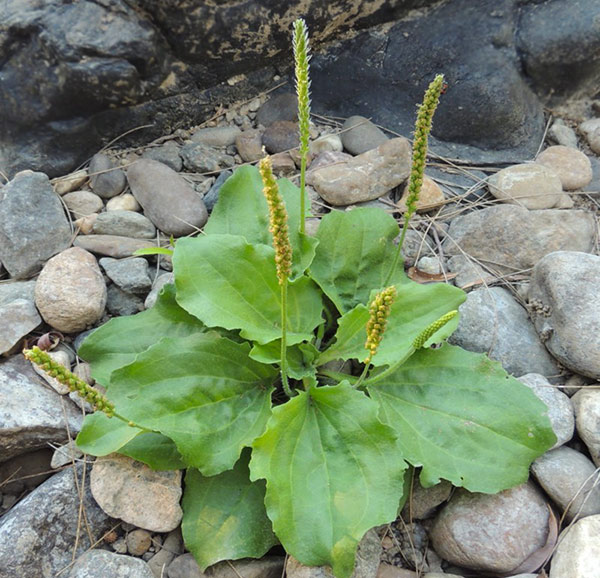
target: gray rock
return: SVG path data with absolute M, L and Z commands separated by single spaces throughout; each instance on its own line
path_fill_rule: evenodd
M 529 303 L 536 329 L 548 349 L 556 359 L 573 371 L 600 380 L 600 295 L 597 290 L 600 283 L 600 257 L 579 252 L 559 251 L 545 256 L 533 269 L 529 294 Z
M 235 143 L 237 149 L 240 156 L 244 162 L 255 162 L 264 156 L 262 146 L 262 132 L 257 129 L 245 130 L 237 136 Z
M 0 305 L 0 354 L 7 353 L 25 336 L 36 328 L 40 324 L 42 320 L 33 302 L 29 300 L 21 299 L 16 299 L 5 305 Z
M 155 241 L 147 239 L 136 239 L 129 237 L 113 235 L 89 235 L 87 236 L 79 236 L 73 241 L 74 246 L 80 247 L 92 253 L 117 258 L 123 258 L 132 256 L 135 251 L 151 247 L 156 246 Z
M 25 278 L 39 271 L 46 260 L 69 246 L 71 238 L 71 230 L 62 205 L 45 174 L 25 171 L 16 176 L 0 190 L 0 260 L 12 278 Z
M 533 373 L 530 373 L 517 378 L 523 383 L 529 387 L 536 395 L 539 399 L 545 403 L 548 408 L 548 416 L 557 439 L 556 443 L 551 449 L 561 446 L 571 440 L 573 436 L 575 425 L 574 409 L 571 399 L 558 388 L 549 383 L 544 376 Z
M 433 486 L 425 488 L 418 483 L 414 483 L 409 500 L 405 505 L 402 512 L 405 519 L 411 519 L 420 520 L 430 518 L 441 504 L 447 501 L 451 494 L 453 487 L 451 483 L 443 479 L 441 482 Z
M 127 175 L 133 194 L 144 209 L 146 216 L 164 233 L 177 236 L 190 234 L 204 225 L 208 217 L 206 208 L 202 200 L 188 183 L 173 170 L 159 162 L 146 159 L 142 159 L 129 167 Z
M 103 550 L 91 550 L 78 558 L 68 574 L 68 578 L 115 578 L 155 578 L 147 564 L 142 560 L 133 557 L 116 554 Z
M 93 156 L 90 162 L 88 171 L 90 175 L 90 185 L 93 191 L 99 196 L 104 199 L 108 199 L 116 196 L 122 192 L 127 184 L 127 180 L 124 172 L 121 168 L 117 168 L 109 157 L 101 152 Z
M 193 142 L 183 146 L 180 152 L 185 167 L 192 172 L 203 173 L 217 172 L 225 167 L 232 167 L 235 163 L 233 157 L 201 142 Z
M 93 497 L 106 513 L 138 527 L 156 532 L 169 532 L 178 526 L 181 521 L 182 513 L 179 503 L 182 494 L 181 483 L 182 476 L 180 470 L 166 471 L 154 471 L 147 466 L 126 456 L 112 454 L 95 460 L 90 480 Z
M 0 575 L 4 578 L 55 578 L 63 569 L 71 564 L 74 551 L 76 556 L 80 556 L 110 529 L 112 522 L 97 505 L 91 495 L 88 484 L 82 480 L 83 467 L 79 465 L 74 468 L 69 467 L 51 477 L 15 506 L 0 521 Z M 80 507 L 86 514 L 86 531 L 82 531 L 80 516 Z M 65 571 L 61 575 L 71 576 Z M 79 483 L 75 483 L 75 473 Z
M 436 255 L 433 246 L 433 241 L 429 236 L 419 231 L 408 229 L 401 251 L 402 257 L 406 266 L 412 266 L 416 264 L 417 260 L 424 256 L 435 257 Z
M 499 361 L 507 372 L 517 376 L 532 372 L 547 376 L 557 376 L 560 372 L 555 362 L 540 341 L 525 309 L 515 301 L 508 290 L 498 287 L 477 289 L 469 293 L 465 302 L 459 307 L 460 319 L 458 327 L 454 334 L 449 338 L 450 342 L 471 351 L 482 353 L 487 352 L 492 359 Z
M 23 299 L 33 301 L 34 297 L 35 280 L 29 281 L 17 281 L 0 283 L 0 307 L 18 299 Z
M 68 333 L 80 331 L 98 321 L 103 314 L 107 298 L 105 282 L 95 257 L 90 253 L 78 247 L 72 247 L 50 259 L 44 267 L 38 278 L 35 289 L 35 303 L 44 321 L 57 330 Z
M 154 578 L 164 578 L 167 574 L 167 568 L 176 555 L 183 551 L 183 545 L 180 528 L 178 528 L 169 533 L 157 553 L 147 562 L 154 575 Z
M 19 354 L 0 365 L 0 462 L 34 449 L 47 447 L 47 443 L 64 443 L 68 437 L 67 429 L 74 435 L 81 429 L 81 414 L 71 402 L 63 398 L 45 384 L 33 370 L 29 362 Z
M 596 468 L 592 462 L 582 454 L 567 446 L 551 450 L 535 460 L 531 466 L 531 470 L 536 479 L 545 491 L 560 508 L 562 513 L 566 511 L 565 518 L 567 522 L 573 520 L 575 516 L 579 518 L 600 513 L 600 474 L 595 472 Z
M 174 277 L 173 273 L 163 272 L 154 280 L 153 284 L 152 289 L 149 294 L 148 294 L 144 303 L 144 307 L 148 309 L 154 306 L 161 290 L 166 284 L 174 282 Z
M 215 205 L 218 200 L 220 190 L 222 186 L 228 178 L 232 175 L 232 171 L 222 171 L 219 175 L 210 189 L 204 196 L 203 200 L 208 211 L 211 212 Z
M 565 146 L 576 149 L 578 145 L 578 139 L 576 133 L 571 127 L 567 126 L 561 118 L 557 118 L 553 123 L 548 132 L 548 137 L 559 145 Z
M 580 124 L 579 127 L 580 132 L 584 135 L 590 147 L 595 154 L 600 154 L 600 118 L 595 118 L 586 121 Z
M 53 452 L 50 465 L 52 469 L 57 469 L 63 466 L 74 462 L 83 456 L 83 452 L 79 449 L 74 440 L 70 440 L 69 442 L 59 447 Z
M 287 151 L 298 147 L 300 143 L 299 139 L 298 122 L 281 120 L 274 122 L 268 126 L 262 136 L 262 142 L 267 152 L 273 154 Z
M 191 140 L 196 143 L 200 143 L 214 147 L 224 147 L 235 144 L 237 138 L 241 131 L 238 126 L 219 126 L 215 127 L 200 128 L 191 135 Z
M 175 141 L 169 141 L 162 145 L 146 149 L 142 155 L 142 158 L 158 161 L 177 172 L 181 171 L 183 167 L 183 162 L 180 153 L 180 147 Z
M 582 210 L 558 210 L 554 209 L 534 211 L 530 211 L 523 207 L 511 205 L 501 205 L 481 209 L 452 219 L 448 233 L 448 239 L 442 244 L 447 255 L 457 255 L 462 251 L 504 273 L 509 273 L 533 267 L 540 259 L 549 253 L 562 250 L 588 252 L 592 252 L 595 226 L 593 215 Z
M 144 301 L 140 296 L 124 291 L 115 285 L 109 284 L 107 291 L 107 301 L 106 305 L 108 312 L 114 316 L 124 316 L 136 314 L 144 309 Z
M 556 550 L 551 562 L 550 573 L 550 578 L 596 578 L 598 569 L 600 565 L 600 552 L 598 548 L 598 537 L 600 533 L 600 515 L 595 515 L 577 521 L 572 527 L 568 527 L 560 534 Z
M 400 137 L 388 141 L 377 148 L 353 158 L 345 163 L 335 164 L 309 171 L 306 180 L 309 185 L 313 186 L 323 199 L 334 206 L 347 205 L 372 200 L 382 196 L 405 180 L 409 175 L 411 160 L 410 147 L 407 140 Z
M 229 563 L 225 562 L 221 562 L 212 566 L 203 573 L 194 559 L 192 555 L 188 553 L 177 557 L 171 563 L 168 568 L 168 578 L 239 578 L 240 575 L 246 578 L 280 578 L 282 574 L 284 563 L 284 558 L 280 557 L 267 557 L 257 560 L 247 560 L 243 559 Z
M 577 433 L 585 444 L 595 465 L 600 467 L 600 390 L 596 389 L 583 387 L 571 398 L 575 412 Z
M 548 506 L 539 490 L 530 482 L 494 495 L 470 493 L 460 488 L 453 496 L 448 504 L 435 519 L 430 535 L 434 549 L 440 556 L 454 564 L 470 569 L 483 572 L 509 574 L 533 553 L 545 545 L 548 532 L 549 518 Z
M 475 286 L 490 284 L 497 279 L 471 258 L 461 254 L 462 255 L 453 255 L 448 261 L 448 267 L 451 272 L 456 274 L 454 281 L 456 286 L 467 291 L 471 289 Z
M 152 286 L 152 281 L 149 275 L 149 269 L 147 260 L 142 257 L 119 260 L 107 257 L 100 259 L 99 263 L 109 278 L 123 291 L 131 293 L 148 293 Z
M 298 108 L 296 95 L 293 93 L 284 93 L 273 96 L 262 105 L 257 112 L 256 119 L 257 124 L 267 127 L 277 121 L 295 121 L 297 118 L 297 112 Z
M 362 116 L 356 115 L 347 118 L 342 127 L 341 139 L 344 149 L 354 155 L 358 155 L 375 148 L 387 141 L 388 137 L 373 122 Z
M 151 239 L 156 236 L 156 228 L 150 220 L 139 213 L 131 211 L 121 210 L 111 210 L 106 212 L 99 214 L 93 224 L 92 233 L 96 234 L 122 236 L 136 238 L 144 238 Z
M 77 219 L 94 213 L 98 213 L 104 206 L 102 199 L 97 195 L 88 191 L 74 191 L 66 194 L 62 197 L 64 202 L 76 220 Z

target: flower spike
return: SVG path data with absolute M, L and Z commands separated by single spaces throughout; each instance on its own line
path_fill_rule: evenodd
M 451 320 L 458 315 L 458 310 L 452 310 L 444 315 L 424 329 L 415 339 L 413 342 L 413 348 L 416 350 L 423 348 L 428 339 Z
M 384 289 L 377 294 L 371 303 L 369 309 L 370 316 L 366 326 L 367 338 L 365 348 L 370 351 L 368 355 L 363 362 L 368 365 L 376 353 L 379 345 L 382 341 L 391 307 L 395 299 L 397 292 L 395 286 L 391 286 Z

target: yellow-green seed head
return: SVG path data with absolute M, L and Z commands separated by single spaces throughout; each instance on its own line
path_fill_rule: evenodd
M 39 367 L 49 375 L 68 387 L 94 406 L 96 410 L 103 411 L 109 418 L 114 415 L 114 405 L 98 391 L 72 373 L 66 368 L 51 358 L 49 354 L 35 345 L 32 349 L 22 351 L 24 356 Z
M 307 26 L 303 19 L 298 19 L 294 22 L 293 43 L 293 49 L 295 64 L 295 70 L 296 88 L 298 103 L 299 137 L 300 135 L 300 151 L 301 155 L 307 154 L 309 147 L 310 98 L 310 87 L 309 70 L 310 52 Z
M 417 350 L 424 347 L 425 343 L 440 329 L 444 326 L 458 314 L 458 310 L 452 310 L 441 317 L 426 328 L 417 336 L 413 342 L 413 348 Z
M 390 286 L 379 292 L 374 298 L 369 307 L 369 319 L 366 326 L 367 338 L 365 347 L 369 352 L 368 356 L 365 358 L 364 363 L 369 364 L 376 353 L 381 342 L 385 331 L 389 314 L 397 293 L 395 286 Z
M 288 215 L 283 201 L 279 192 L 278 186 L 273 174 L 271 161 L 270 157 L 264 157 L 259 163 L 259 169 L 263 183 L 263 192 L 266 198 L 269 209 L 270 219 L 270 228 L 273 238 L 273 244 L 275 251 L 275 257 L 277 276 L 280 284 L 284 284 L 291 275 L 292 259 L 292 248 L 289 240 L 288 221 Z

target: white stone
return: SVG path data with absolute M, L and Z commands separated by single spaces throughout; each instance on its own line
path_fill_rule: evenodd
M 600 569 L 600 515 L 595 515 L 580 520 L 571 527 L 564 530 L 559 537 L 558 546 L 551 562 L 550 578 L 598 578 Z
M 133 195 L 128 193 L 109 199 L 106 204 L 106 211 L 121 210 L 139 212 L 141 208 L 139 204 Z
M 86 169 L 82 169 L 70 174 L 62 177 L 54 182 L 54 189 L 57 194 L 62 195 L 78 189 L 84 184 L 88 177 L 88 173 Z
M 546 148 L 536 159 L 535 162 L 551 169 L 557 174 L 562 184 L 563 189 L 568 190 L 574 190 L 583 188 L 591 182 L 593 177 L 591 162 L 589 158 L 582 152 L 576 149 L 564 146 L 559 145 Z
M 589 451 L 593 461 L 596 466 L 600 467 L 600 390 L 591 388 L 582 387 L 571 399 L 575 410 L 577 432 Z
M 600 154 L 600 118 L 594 118 L 584 122 L 579 126 L 579 130 L 583 133 L 590 147 L 595 154 Z

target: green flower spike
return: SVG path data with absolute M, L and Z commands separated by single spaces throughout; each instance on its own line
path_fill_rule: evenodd
M 390 310 L 397 293 L 395 286 L 390 286 L 378 293 L 370 304 L 369 310 L 370 316 L 366 326 L 367 337 L 365 348 L 370 351 L 366 359 L 365 357 L 364 363 L 368 365 L 377 352 L 378 347 L 382 340 L 385 331 Z
M 458 314 L 458 310 L 452 310 L 431 324 L 418 335 L 413 342 L 413 348 L 416 350 L 423 348 L 425 344 L 429 339 L 432 336 Z
M 307 159 L 309 150 L 310 97 L 310 87 L 309 70 L 310 52 L 307 27 L 304 19 L 299 19 L 294 22 L 293 49 L 295 64 L 296 91 L 297 93 L 301 166 L 300 184 L 301 206 L 300 232 L 304 233 L 306 213 L 305 202 L 305 179 Z
M 26 358 L 39 367 L 47 374 L 66 386 L 71 390 L 90 403 L 96 410 L 104 412 L 109 417 L 113 417 L 115 413 L 114 405 L 104 396 L 98 391 L 72 373 L 62 365 L 53 360 L 49 354 L 35 345 L 32 349 L 26 350 L 23 353 Z

